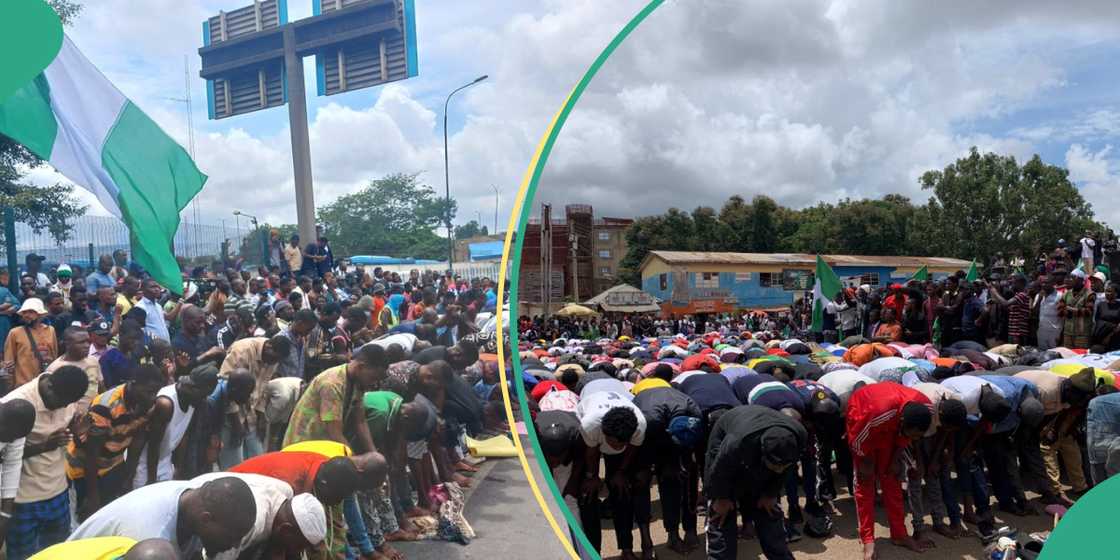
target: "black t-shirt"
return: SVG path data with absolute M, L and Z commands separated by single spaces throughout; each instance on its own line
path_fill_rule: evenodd
M 681 416 L 702 418 L 702 412 L 694 400 L 680 390 L 670 387 L 657 387 L 644 390 L 634 397 L 632 403 L 639 408 L 646 420 L 646 437 L 659 440 L 663 438 L 667 439 L 667 432 L 670 422 L 675 418 Z
M 582 441 L 579 419 L 575 413 L 569 411 L 555 410 L 538 412 L 535 419 L 535 425 L 542 449 L 547 454 L 559 455 L 564 450 L 575 450 Z
M 687 377 L 677 388 L 692 399 L 700 408 L 706 416 L 716 410 L 735 407 L 740 405 L 727 378 L 718 374 L 697 374 Z
M 189 336 L 185 331 L 181 331 L 172 338 L 172 345 L 175 350 L 185 352 L 193 362 L 200 355 L 214 347 L 216 344 L 216 337 L 204 334 L 200 334 L 196 337 Z
M 425 365 L 440 360 L 447 361 L 447 348 L 444 346 L 433 346 L 431 347 L 416 353 L 412 356 L 411 360 L 423 365 Z
M 466 427 L 468 434 L 474 435 L 480 433 L 483 428 L 482 418 L 483 414 L 483 404 L 471 386 L 459 376 L 455 375 L 445 389 L 446 397 L 443 409 L 443 418 L 454 420 Z

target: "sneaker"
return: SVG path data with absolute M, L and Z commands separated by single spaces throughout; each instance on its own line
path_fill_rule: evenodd
M 802 533 L 798 529 L 792 525 L 787 524 L 786 531 L 786 537 L 787 543 L 791 543 L 799 541 L 802 537 Z
M 997 530 L 992 527 L 987 527 L 987 526 L 980 530 L 980 537 L 982 542 L 985 546 L 998 540 L 1002 537 L 1007 537 L 1014 540 L 1018 536 L 1018 531 L 1016 528 L 1005 526 Z

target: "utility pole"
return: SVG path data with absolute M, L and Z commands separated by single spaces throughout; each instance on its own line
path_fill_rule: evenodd
M 303 58 L 315 55 L 319 70 L 316 77 L 319 95 L 331 95 L 375 86 L 418 75 L 414 0 L 353 2 L 345 7 L 341 1 L 315 2 L 314 16 L 291 22 L 287 18 L 287 2 L 282 0 L 253 0 L 252 4 L 230 11 L 221 11 L 203 21 L 203 46 L 198 50 L 203 64 L 199 75 L 207 81 L 207 106 L 210 119 L 221 119 L 288 104 L 297 217 L 301 240 L 308 244 L 316 239 L 315 214 Z M 379 46 L 380 56 L 366 52 L 370 45 Z M 345 64 L 365 56 L 370 64 Z M 389 48 L 401 56 L 386 56 Z
M 496 185 L 492 185 L 492 189 L 494 190 L 495 194 L 495 210 L 494 227 L 493 234 L 497 235 L 499 232 L 499 215 L 500 193 L 500 189 Z
M 579 303 L 578 265 L 578 243 L 579 239 L 573 230 L 569 232 L 569 244 L 572 257 L 571 261 L 572 265 L 572 287 L 573 301 Z M 569 221 L 569 228 L 571 228 L 571 224 Z
M 313 195 L 311 161 L 303 67 L 303 58 L 296 55 L 295 29 L 290 26 L 283 29 L 284 45 L 284 62 L 287 75 L 288 103 L 296 197 L 298 228 L 302 244 L 316 242 L 314 193 Z
M 454 238 L 451 211 L 451 202 L 449 182 L 448 124 L 448 107 L 450 100 L 455 93 L 479 83 L 488 78 L 488 75 L 482 75 L 471 82 L 461 86 L 450 92 L 445 100 L 443 120 L 444 151 L 445 169 L 445 224 L 447 229 L 448 245 L 448 270 L 453 270 L 454 252 Z

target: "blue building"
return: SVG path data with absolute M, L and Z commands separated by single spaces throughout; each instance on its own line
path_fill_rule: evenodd
M 817 255 L 786 253 L 761 254 L 752 253 L 650 251 L 640 266 L 643 290 L 662 301 L 662 311 L 667 314 L 722 313 L 745 309 L 771 309 L 786 308 L 812 288 Z M 966 270 L 970 263 L 959 259 L 932 257 L 822 255 L 845 285 L 869 285 L 873 287 L 904 281 L 925 265 L 933 279 L 942 278 L 959 270 Z

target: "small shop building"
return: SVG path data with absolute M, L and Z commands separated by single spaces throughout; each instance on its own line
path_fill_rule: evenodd
M 796 253 L 741 253 L 717 252 L 650 251 L 640 265 L 641 289 L 661 302 L 661 311 L 664 316 L 709 313 L 729 313 L 747 310 L 771 310 L 786 309 L 813 288 L 816 255 Z M 969 261 L 938 257 L 829 255 L 821 255 L 845 286 L 869 285 L 873 288 L 894 283 L 903 283 L 924 266 L 932 279 L 939 279 L 969 267 Z

